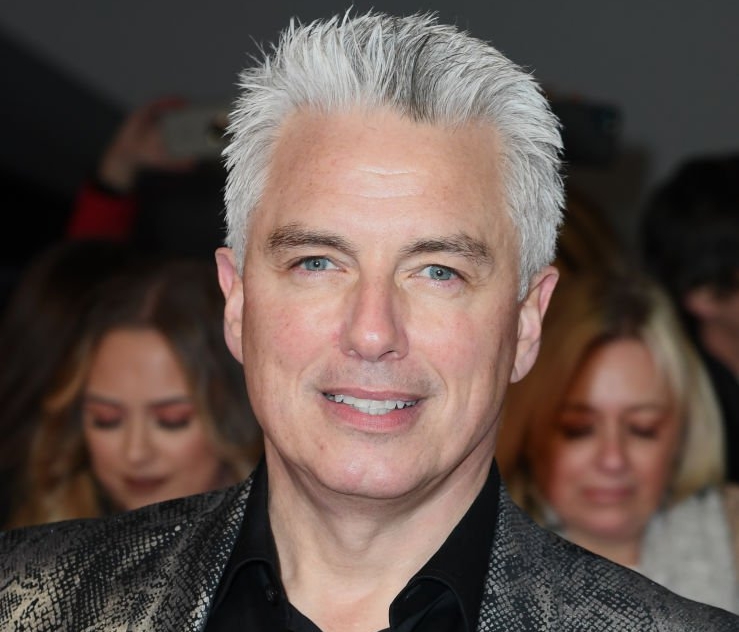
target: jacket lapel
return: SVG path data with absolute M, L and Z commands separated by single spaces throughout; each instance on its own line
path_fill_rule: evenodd
M 515 505 L 508 495 L 505 487 L 501 484 L 499 500 L 499 513 L 494 540 L 490 554 L 490 561 L 477 628 L 478 632 L 507 632 L 511 630 L 548 630 L 554 627 L 559 617 L 549 574 L 540 562 L 547 557 L 540 529 Z
M 160 595 L 151 611 L 151 629 L 203 630 L 222 574 L 232 550 L 241 526 L 252 481 L 248 481 L 229 490 L 219 502 L 205 508 L 187 522 L 173 527 L 184 534 L 174 547 L 169 547 L 163 560 L 159 559 L 155 566 L 161 575 L 168 578 L 167 590 L 162 591 L 154 584 L 150 586 Z

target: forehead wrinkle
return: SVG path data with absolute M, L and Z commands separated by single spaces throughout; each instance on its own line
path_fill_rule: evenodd
M 402 252 L 406 256 L 428 253 L 443 252 L 461 256 L 471 260 L 479 265 L 492 265 L 495 261 L 487 244 L 466 234 L 462 233 L 457 235 L 446 237 L 432 238 L 419 240 L 404 248 Z
M 392 168 L 379 166 L 361 165 L 357 167 L 357 171 L 381 176 L 410 175 L 416 172 L 409 169 Z
M 410 169 L 386 167 L 379 165 L 365 165 L 359 165 L 343 174 L 342 183 L 348 191 L 359 197 L 380 199 L 391 198 L 398 198 L 422 195 L 426 186 L 423 181 L 419 180 L 419 172 Z
M 292 223 L 277 228 L 272 231 L 267 241 L 267 249 L 273 252 L 278 252 L 289 249 L 310 246 L 321 246 L 336 249 L 351 255 L 356 255 L 356 250 L 347 240 L 336 234 L 326 231 L 310 229 L 298 223 Z

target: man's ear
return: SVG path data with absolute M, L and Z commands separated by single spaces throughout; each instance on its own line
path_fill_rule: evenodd
M 518 326 L 518 340 L 514 365 L 511 376 L 511 382 L 516 382 L 522 379 L 529 371 L 533 365 L 539 351 L 543 319 L 553 292 L 559 277 L 559 272 L 552 266 L 546 266 L 532 278 L 527 295 L 520 304 Z
M 242 335 L 243 303 L 243 289 L 242 280 L 238 273 L 233 252 L 230 248 L 222 247 L 217 249 L 215 254 L 219 283 L 226 300 L 224 312 L 224 333 L 227 346 L 233 355 L 239 362 L 243 362 Z

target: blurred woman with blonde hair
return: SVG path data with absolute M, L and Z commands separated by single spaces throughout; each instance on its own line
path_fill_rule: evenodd
M 545 319 L 540 354 L 531 373 L 509 389 L 496 457 L 514 500 L 541 523 L 587 549 L 636 570 L 684 596 L 739 612 L 736 489 L 724 486 L 723 441 L 721 416 L 708 377 L 661 287 L 640 274 L 564 278 L 555 293 Z

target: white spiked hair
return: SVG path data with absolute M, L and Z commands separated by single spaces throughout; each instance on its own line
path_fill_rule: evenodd
M 490 45 L 449 25 L 440 24 L 433 13 L 396 17 L 370 11 L 354 18 L 348 13 L 304 25 L 292 20 L 275 47 L 254 67 L 245 69 L 240 76 L 240 93 L 230 119 L 229 132 L 232 140 L 224 153 L 228 174 L 225 194 L 227 229 L 226 244 L 233 249 L 240 272 L 243 268 L 249 215 L 259 201 L 264 188 L 273 147 L 283 121 L 294 111 L 308 109 L 328 113 L 360 107 L 390 108 L 412 120 L 456 126 L 473 121 L 490 122 L 500 136 L 508 211 L 518 232 L 520 249 L 519 297 L 525 296 L 531 276 L 553 260 L 558 229 L 562 219 L 563 185 L 560 173 L 561 138 L 559 124 L 535 79 Z

